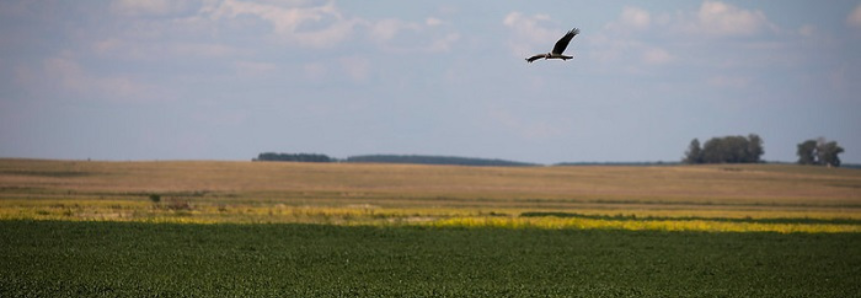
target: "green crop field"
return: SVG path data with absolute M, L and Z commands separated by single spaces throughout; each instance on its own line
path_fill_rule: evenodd
M 211 225 L 96 222 L 0 221 L 0 296 L 5 297 L 842 297 L 861 297 L 861 238 L 856 234 L 713 233 L 604 230 L 500 229 L 496 228 L 354 227 L 323 225 L 273 224 L 246 225 L 228 224 Z
M 0 297 L 861 297 L 861 170 L 785 165 L 744 165 L 613 167 L 481 167 L 362 164 L 322 164 L 196 161 L 146 162 L 101 162 L 0 159 Z

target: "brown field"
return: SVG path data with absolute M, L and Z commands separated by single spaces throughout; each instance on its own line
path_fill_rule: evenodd
M 444 216 L 515 215 L 527 211 L 559 211 L 589 214 L 677 217 L 734 218 L 834 218 L 861 219 L 861 170 L 787 165 L 638 166 L 518 167 L 479 167 L 373 164 L 194 161 L 107 162 L 0 159 L 0 218 L 36 218 L 105 219 L 161 216 L 178 214 L 187 218 L 210 219 L 245 216 L 256 220 L 297 222 L 318 221 L 322 213 L 328 220 L 345 221 L 362 217 L 420 221 Z M 158 194 L 163 202 L 154 205 L 149 198 L 150 194 Z

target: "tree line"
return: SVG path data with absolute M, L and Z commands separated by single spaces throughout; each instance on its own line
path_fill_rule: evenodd
M 354 156 L 347 158 L 346 162 L 375 163 L 394 163 L 417 164 L 450 165 L 479 166 L 535 166 L 536 164 L 496 159 L 470 158 L 461 157 L 443 156 L 413 155 L 365 155 L 361 156 Z
M 285 153 L 265 152 L 258 155 L 253 161 L 321 162 L 378 163 L 421 164 L 479 166 L 537 166 L 538 164 L 496 159 L 470 158 L 446 156 L 414 155 L 367 155 L 353 156 L 343 159 L 333 158 L 323 154 L 303 153 Z M 747 136 L 734 136 L 714 137 L 702 144 L 695 137 L 691 142 L 682 160 L 683 163 L 692 164 L 739 163 L 761 163 L 764 152 L 764 140 L 755 133 Z M 797 145 L 798 164 L 807 165 L 818 165 L 838 167 L 842 164 L 839 155 L 845 151 L 836 141 L 829 141 L 823 138 L 805 141 Z M 571 163 L 563 163 L 558 165 L 574 165 Z
M 762 138 L 755 134 L 750 134 L 746 136 L 728 136 L 711 138 L 702 146 L 697 138 L 693 139 L 689 145 L 682 162 L 689 164 L 739 163 L 757 163 L 764 162 L 761 158 L 764 153 L 763 142 Z M 834 141 L 828 141 L 822 137 L 816 140 L 807 140 L 798 144 L 797 153 L 799 157 L 798 164 L 807 165 L 822 165 L 838 167 L 842 164 L 838 155 L 845 150 Z
M 383 163 L 416 164 L 449 165 L 480 166 L 535 166 L 536 164 L 496 159 L 471 158 L 444 156 L 414 155 L 368 155 L 352 156 L 345 159 L 336 159 L 323 154 L 296 153 L 281 153 L 268 152 L 264 153 L 260 153 L 257 158 L 253 158 L 252 161 L 277 161 L 300 162 L 317 162 L 324 163 L 335 162 L 358 163 Z
M 252 159 L 252 161 L 278 161 L 301 162 L 330 162 L 337 161 L 332 158 L 326 155 L 320 154 L 298 153 L 299 154 L 266 152 L 267 153 L 260 153 L 257 158 Z

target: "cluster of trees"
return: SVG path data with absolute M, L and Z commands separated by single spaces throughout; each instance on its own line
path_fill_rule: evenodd
M 691 142 L 682 161 L 688 164 L 721 163 L 757 163 L 762 162 L 761 157 L 764 153 L 763 141 L 757 134 L 751 134 L 746 137 L 742 136 L 728 136 L 711 139 L 701 146 L 699 140 L 695 138 Z M 845 150 L 834 141 L 828 141 L 822 137 L 815 140 L 806 140 L 797 146 L 798 164 L 807 165 L 822 165 L 838 167 L 842 164 L 838 155 Z
M 751 134 L 746 137 L 742 136 L 727 136 L 718 138 L 716 137 L 709 140 L 701 147 L 699 140 L 695 138 L 691 142 L 683 160 L 683 162 L 690 164 L 717 163 L 758 163 L 762 161 L 760 157 L 764 154 L 763 141 L 757 134 Z
M 537 164 L 496 159 L 469 158 L 445 156 L 411 155 L 371 155 L 353 156 L 340 160 L 321 154 L 300 153 L 296 154 L 267 152 L 260 154 L 252 161 L 324 162 L 381 163 L 453 165 L 478 166 L 535 166 Z M 763 162 L 761 158 L 764 153 L 762 138 L 754 133 L 747 136 L 733 136 L 717 137 L 710 139 L 701 145 L 698 139 L 693 139 L 686 152 L 682 162 L 689 164 L 738 163 L 758 163 Z M 828 141 L 822 137 L 816 140 L 808 140 L 798 144 L 797 154 L 799 158 L 798 163 L 805 165 L 824 165 L 838 167 L 842 164 L 838 155 L 845 150 L 834 141 Z M 560 165 L 572 165 L 570 164 L 556 164 Z
M 836 141 L 828 141 L 824 138 L 819 138 L 816 140 L 807 140 L 799 144 L 797 148 L 797 154 L 799 157 L 798 163 L 804 165 L 821 165 L 837 167 L 841 166 L 841 161 L 838 155 L 844 151 L 844 149 L 838 145 Z
M 279 153 L 268 152 L 266 153 L 260 153 L 257 158 L 253 159 L 253 161 L 279 161 L 302 162 L 331 162 L 336 161 L 328 156 L 321 154 L 315 154 L 301 153 L 297 154 Z
M 278 161 L 301 162 L 321 162 L 325 163 L 332 162 L 371 163 L 388 163 L 411 164 L 457 165 L 474 166 L 535 166 L 535 164 L 495 159 L 470 158 L 443 156 L 411 155 L 372 155 L 352 156 L 342 160 L 334 158 L 322 154 L 318 154 L 298 153 L 300 154 L 266 152 L 268 153 L 260 153 L 257 158 L 251 159 L 254 161 Z

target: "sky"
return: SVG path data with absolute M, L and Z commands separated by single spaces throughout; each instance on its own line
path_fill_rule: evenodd
M 764 160 L 794 162 L 798 143 L 821 137 L 836 141 L 846 150 L 840 156 L 844 163 L 861 163 L 861 1 L 432 1 L 274 1 L 204 0 L 94 1 L 0 0 L 0 157 L 113 160 L 250 160 L 261 152 L 318 153 L 337 158 L 367 154 L 414 154 L 491 158 L 548 164 L 564 162 L 680 161 L 691 140 L 756 133 L 764 140 Z M 534 54 L 549 52 L 556 40 L 574 27 L 581 29 L 566 51 L 574 60 L 540 60 L 530 64 L 523 59 Z

